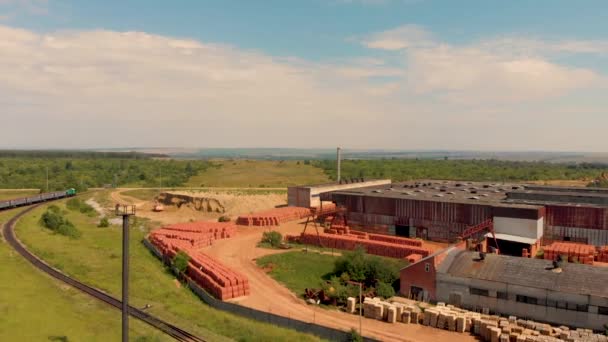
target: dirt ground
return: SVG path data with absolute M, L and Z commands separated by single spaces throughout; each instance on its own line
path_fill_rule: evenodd
M 250 282 L 251 290 L 251 295 L 232 300 L 245 306 L 309 322 L 313 322 L 335 328 L 344 329 L 359 328 L 359 316 L 333 310 L 329 310 L 306 304 L 305 302 L 265 273 L 263 269 L 256 266 L 255 259 L 265 255 L 285 252 L 285 250 L 272 250 L 255 247 L 264 232 L 268 228 L 254 227 L 240 227 L 236 237 L 229 239 L 216 241 L 213 246 L 203 249 L 203 251 L 219 259 L 224 263 L 247 276 Z M 419 341 L 423 342 L 446 341 L 477 341 L 473 336 L 466 334 L 458 334 L 419 325 L 391 324 L 384 322 L 363 318 L 363 334 L 387 341 Z M 271 229 L 279 231 L 283 234 L 299 234 L 303 228 L 303 222 L 290 222 Z
M 532 184 L 544 185 L 563 186 L 585 187 L 588 185 L 591 180 L 580 179 L 582 180 L 550 180 L 532 181 L 526 182 Z
M 274 250 L 255 247 L 261 238 L 263 232 L 270 229 L 262 227 L 239 227 L 237 236 L 229 239 L 215 241 L 213 246 L 204 248 L 203 251 L 219 259 L 225 264 L 247 276 L 251 287 L 251 295 L 231 300 L 241 305 L 307 322 L 312 322 L 335 328 L 346 330 L 353 328 L 359 330 L 359 316 L 321 308 L 308 304 L 272 278 L 256 265 L 255 259 L 270 254 L 283 253 L 287 250 Z M 419 325 L 394 324 L 363 318 L 363 334 L 385 341 L 419 341 L 423 342 L 446 341 L 477 341 L 474 337 L 467 334 L 458 334 Z M 137 205 L 138 215 L 166 224 L 185 222 L 192 220 L 215 220 L 221 214 L 200 212 L 190 208 L 176 208 L 165 205 L 165 211 L 158 213 L 152 211 L 153 201 L 143 201 L 124 194 L 125 188 L 110 193 L 113 202 Z M 285 195 L 274 194 L 264 195 L 237 195 L 218 192 L 214 195 L 223 200 L 228 214 L 234 218 L 238 215 L 272 208 L 285 203 Z M 302 232 L 305 220 L 298 222 L 289 222 L 271 229 L 279 231 L 283 234 L 298 234 Z M 436 250 L 444 244 L 432 244 L 428 246 Z
M 185 206 L 178 208 L 174 206 L 165 205 L 163 212 L 155 212 L 152 210 L 154 206 L 154 200 L 144 201 L 124 194 L 127 189 L 120 189 L 110 193 L 113 202 L 118 203 L 135 205 L 137 209 L 137 215 L 164 224 L 169 224 L 192 221 L 203 220 L 215 220 L 222 215 L 226 215 L 235 220 L 238 215 L 271 209 L 277 206 L 286 204 L 286 194 L 263 194 L 257 195 L 228 193 L 220 190 L 216 192 L 206 192 L 200 195 L 207 197 L 212 197 L 218 199 L 226 209 L 225 213 L 202 212 L 191 207 Z M 187 194 L 189 192 L 176 192 Z

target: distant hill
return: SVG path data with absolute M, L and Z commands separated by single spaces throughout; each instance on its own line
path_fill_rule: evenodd
M 538 161 L 560 163 L 608 163 L 608 153 L 586 152 L 556 152 L 534 151 L 525 152 L 511 151 L 460 151 L 438 150 L 381 150 L 343 149 L 343 159 L 441 159 L 460 160 L 487 159 L 517 161 Z M 173 158 L 182 159 L 249 159 L 266 160 L 289 159 L 336 159 L 336 149 L 309 149 L 287 148 L 203 148 L 199 149 L 187 148 L 129 148 L 127 149 L 112 149 L 104 150 L 119 152 L 134 151 L 142 153 L 151 153 L 167 155 Z

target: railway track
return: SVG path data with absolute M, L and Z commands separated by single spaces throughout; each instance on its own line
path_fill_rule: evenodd
M 14 227 L 17 221 L 24 215 L 41 204 L 37 204 L 26 209 L 16 215 L 5 224 L 2 231 L 4 238 L 13 249 L 40 270 L 61 281 L 87 294 L 120 310 L 122 302 L 98 289 L 87 285 L 72 278 L 64 274 L 58 270 L 50 266 L 26 249 L 24 245 L 18 240 L 14 232 Z M 160 330 L 179 341 L 186 341 L 201 342 L 205 340 L 190 333 L 176 326 L 166 322 L 143 311 L 131 306 L 129 308 L 129 315 L 138 319 Z

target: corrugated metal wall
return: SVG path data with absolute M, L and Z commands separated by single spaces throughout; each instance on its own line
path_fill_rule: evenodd
M 575 227 L 580 228 L 608 229 L 607 219 L 608 219 L 606 208 L 581 207 L 569 206 L 547 205 L 546 208 L 546 216 L 545 221 L 547 226 Z
M 555 240 L 562 241 L 566 237 L 568 237 L 570 241 L 579 242 L 587 244 L 591 244 L 597 246 L 603 246 L 608 245 L 608 230 L 589 229 L 569 227 L 551 226 L 546 226 L 544 233 L 544 238 L 546 242 Z

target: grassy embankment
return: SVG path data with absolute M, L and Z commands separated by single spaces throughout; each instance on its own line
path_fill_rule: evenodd
M 0 275 L 0 341 L 120 341 L 121 324 L 119 311 L 51 278 L 42 273 L 16 253 L 7 243 L 0 239 L 0 264 L 2 268 Z M 173 340 L 144 323 L 132 319 L 130 326 L 130 336 L 132 341 L 168 341 Z M 22 209 L 0 212 L 0 225 L 2 225 Z
M 163 265 L 140 242 L 148 228 L 135 223 L 131 233 L 131 269 L 130 292 L 132 305 L 142 307 L 147 304 L 151 304 L 150 313 L 213 341 L 222 340 L 222 335 L 244 341 L 315 341 L 315 337 L 242 318 L 213 309 L 203 303 L 187 289 L 179 286 L 174 277 L 164 269 Z M 72 276 L 116 296 L 120 296 L 121 259 L 121 232 L 119 228 L 96 228 L 97 219 L 75 212 L 70 212 L 66 215 L 82 233 L 82 238 L 75 240 L 53 234 L 39 226 L 38 221 L 45 208 L 40 208 L 27 215 L 17 226 L 18 235 L 35 253 L 51 264 Z
M 240 187 L 244 188 L 248 187 L 252 188 L 267 187 L 285 187 L 294 185 L 311 184 L 328 182 L 329 178 L 325 175 L 322 169 L 296 161 L 265 161 L 239 160 L 235 161 L 227 161 L 213 162 L 222 166 L 209 168 L 190 178 L 185 186 L 198 187 Z
M 333 275 L 334 265 L 337 256 L 316 252 L 309 250 L 308 252 L 302 251 L 295 251 L 265 256 L 256 260 L 257 265 L 263 268 L 269 269 L 268 274 L 276 280 L 284 285 L 299 297 L 303 296 L 305 288 L 319 288 L 322 281 L 327 280 Z M 407 261 L 403 260 L 373 256 L 374 257 L 381 258 L 384 262 L 396 265 L 400 268 L 407 266 Z M 340 252 L 346 252 L 344 251 L 334 250 Z

